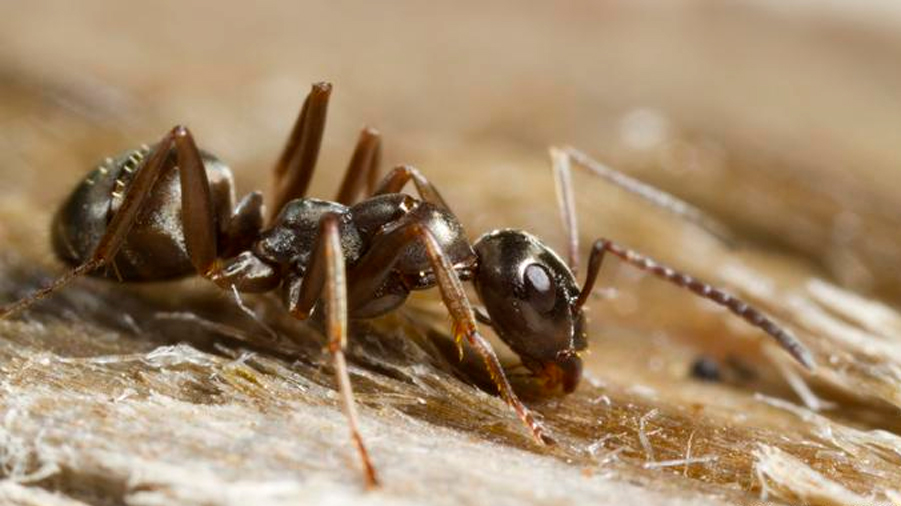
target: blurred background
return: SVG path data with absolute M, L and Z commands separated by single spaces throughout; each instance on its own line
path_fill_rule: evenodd
M 362 126 L 374 126 L 384 134 L 384 168 L 407 162 L 419 167 L 440 189 L 473 238 L 488 229 L 526 227 L 562 251 L 563 242 L 547 149 L 554 145 L 573 145 L 615 168 L 663 188 L 705 210 L 730 228 L 739 243 L 734 248 L 588 175 L 576 173 L 582 243 L 606 236 L 744 294 L 795 325 L 822 362 L 842 365 L 812 381 L 821 396 L 858 407 L 829 414 L 855 427 L 895 430 L 900 379 L 854 363 L 854 353 L 831 360 L 829 342 L 803 314 L 799 297 L 846 290 L 830 310 L 890 340 L 897 338 L 894 311 L 901 303 L 901 157 L 897 135 L 901 128 L 901 4 L 886 0 L 792 0 L 568 1 L 525 4 L 513 1 L 432 3 L 406 1 L 203 2 L 187 1 L 125 2 L 83 1 L 4 2 L 0 8 L 0 155 L 0 257 L 10 272 L 36 266 L 55 272 L 46 229 L 54 209 L 93 164 L 111 154 L 156 139 L 177 122 L 189 125 L 200 145 L 226 161 L 235 171 L 240 195 L 255 189 L 269 190 L 269 175 L 311 82 L 334 83 L 325 140 L 313 186 L 315 196 L 332 198 Z M 683 293 L 610 262 L 601 281 L 610 288 L 595 305 L 589 375 L 597 385 L 646 385 L 674 395 L 673 403 L 714 400 L 743 411 L 756 390 L 797 402 L 797 391 L 781 379 L 762 381 L 753 388 L 701 391 L 687 377 L 692 362 L 701 352 L 720 359 L 737 353 L 760 368 L 769 367 L 756 332 Z M 736 462 L 733 475 L 706 480 L 757 494 L 762 484 L 736 477 L 749 470 Z M 867 498 L 867 479 L 834 473 L 833 478 Z M 878 308 L 881 320 L 854 305 L 864 300 Z M 6 283 L 5 294 L 20 293 L 24 288 Z M 873 331 L 876 319 L 892 331 Z

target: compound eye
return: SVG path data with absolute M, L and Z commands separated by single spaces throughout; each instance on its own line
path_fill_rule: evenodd
M 534 263 L 527 266 L 524 272 L 524 284 L 526 292 L 526 296 L 531 306 L 541 313 L 548 313 L 555 307 L 557 295 L 557 290 L 552 277 L 546 267 L 540 264 Z

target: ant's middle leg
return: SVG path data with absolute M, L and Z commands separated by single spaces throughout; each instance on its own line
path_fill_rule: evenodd
M 274 170 L 274 182 L 272 206 L 269 212 L 269 223 L 275 218 L 287 202 L 306 195 L 317 161 L 325 126 L 328 103 L 331 91 L 331 83 L 315 83 L 305 100 L 299 116 L 286 143 L 284 150 Z
M 25 308 L 61 288 L 80 275 L 87 274 L 111 262 L 125 242 L 133 226 L 149 199 L 157 182 L 163 173 L 178 167 L 181 187 L 183 229 L 188 256 L 197 272 L 205 275 L 215 266 L 217 255 L 217 218 L 205 169 L 198 149 L 188 129 L 183 126 L 176 126 L 155 146 L 136 173 L 123 198 L 121 205 L 111 219 L 90 257 L 80 265 L 72 269 L 49 285 L 20 300 L 0 309 L 0 319 Z M 175 164 L 170 157 L 170 152 L 174 146 L 176 154 Z
M 545 433 L 543 427 L 515 394 L 495 353 L 490 344 L 479 332 L 476 321 L 477 317 L 469 301 L 462 284 L 450 260 L 430 231 L 418 222 L 408 227 L 403 227 L 377 237 L 367 253 L 357 262 L 350 273 L 349 296 L 351 311 L 365 304 L 384 284 L 400 257 L 410 244 L 417 241 L 422 244 L 426 252 L 444 303 L 452 319 L 452 331 L 462 354 L 462 340 L 466 340 L 481 356 L 492 379 L 495 383 L 501 396 L 514 411 L 538 443 L 547 444 L 552 441 Z
M 335 198 L 336 202 L 346 205 L 351 205 L 356 202 L 365 181 L 366 187 L 366 196 L 374 193 L 377 182 L 381 157 L 381 140 L 379 132 L 372 128 L 367 127 L 362 130 L 356 147 L 343 179 L 339 190 Z

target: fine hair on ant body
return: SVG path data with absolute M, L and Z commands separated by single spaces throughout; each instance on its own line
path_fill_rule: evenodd
M 378 479 L 361 435 L 345 358 L 348 318 L 367 320 L 402 306 L 411 291 L 437 287 L 452 320 L 452 333 L 462 354 L 463 340 L 480 354 L 501 395 L 540 445 L 552 441 L 514 392 L 489 342 L 479 333 L 477 321 L 490 326 L 537 379 L 568 394 L 576 389 L 582 374 L 581 353 L 588 347 L 584 309 L 607 252 L 632 265 L 717 303 L 774 337 L 795 359 L 808 368 L 815 366 L 811 354 L 800 342 L 758 310 L 723 291 L 606 239 L 596 240 L 591 250 L 585 280 L 580 287 L 576 279 L 579 245 L 570 175 L 572 163 L 722 236 L 722 230 L 698 210 L 668 194 L 605 167 L 572 148 L 551 150 L 562 216 L 568 235 L 568 262 L 528 232 L 507 229 L 488 232 L 471 243 L 454 214 L 434 186 L 415 168 L 401 165 L 379 180 L 381 141 L 377 131 L 364 128 L 334 201 L 306 197 L 320 148 L 332 86 L 318 82 L 307 97 L 275 170 L 272 212 L 265 216 L 261 192 L 252 192 L 235 205 L 230 169 L 212 155 L 199 150 L 186 126 L 176 126 L 157 143 L 107 159 L 82 181 L 55 215 L 52 231 L 54 251 L 71 269 L 48 286 L 0 310 L 0 319 L 25 308 L 84 274 L 130 281 L 164 280 L 198 274 L 225 289 L 254 294 L 278 289 L 289 314 L 302 321 L 322 310 L 326 335 L 340 396 L 368 486 L 377 485 Z M 462 282 L 472 281 L 485 311 L 472 309 Z M 411 180 L 419 197 L 400 192 Z

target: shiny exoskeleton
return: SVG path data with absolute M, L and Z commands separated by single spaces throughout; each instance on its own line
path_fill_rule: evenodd
M 798 341 L 759 311 L 727 293 L 604 239 L 596 241 L 592 249 L 585 281 L 580 288 L 574 273 L 578 264 L 578 245 L 569 173 L 570 161 L 710 230 L 712 223 L 687 204 L 601 165 L 572 149 L 552 151 L 564 220 L 570 236 L 568 263 L 535 237 L 521 230 L 495 230 L 470 243 L 460 223 L 433 185 L 414 168 L 400 165 L 379 181 L 380 138 L 374 130 L 364 129 L 334 201 L 306 197 L 320 145 L 331 86 L 322 82 L 313 86 L 275 170 L 273 212 L 266 217 L 260 192 L 251 193 L 236 204 L 230 170 L 211 154 L 199 151 L 186 127 L 176 126 L 161 141 L 104 161 L 82 181 L 58 212 L 53 222 L 53 245 L 58 256 L 74 267 L 50 286 L 1 310 L 0 318 L 27 306 L 84 273 L 130 281 L 163 280 L 198 274 L 224 288 L 247 292 L 278 291 L 289 313 L 306 320 L 318 307 L 323 313 L 336 376 L 353 439 L 360 454 L 368 485 L 377 484 L 376 474 L 357 428 L 357 418 L 343 352 L 348 318 L 373 318 L 402 306 L 411 291 L 438 287 L 453 322 L 453 334 L 460 346 L 465 341 L 481 355 L 500 392 L 540 444 L 551 442 L 544 430 L 515 395 L 492 348 L 478 331 L 477 320 L 490 326 L 545 386 L 574 392 L 582 375 L 581 353 L 587 346 L 584 310 L 606 253 L 716 302 L 772 335 L 801 363 L 812 368 L 814 359 Z M 462 285 L 471 280 L 485 309 L 473 310 Z M 400 192 L 409 181 L 415 185 L 418 197 Z

